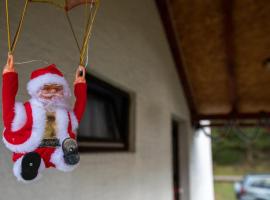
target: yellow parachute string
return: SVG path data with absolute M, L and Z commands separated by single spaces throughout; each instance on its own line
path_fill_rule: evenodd
M 6 0 L 6 23 L 7 29 L 8 43 L 8 48 L 10 54 L 11 52 L 11 41 L 10 30 L 9 11 L 8 0 Z
M 84 27 L 87 27 L 87 19 L 89 15 L 90 13 L 91 15 L 92 7 L 93 7 L 91 2 L 90 7 L 88 5 L 87 0 L 85 0 L 85 5 L 86 3 L 85 10 L 84 23 Z M 84 66 L 87 67 L 88 63 L 88 52 L 89 44 L 87 44 L 87 53 L 85 61 L 86 60 L 84 63 Z M 80 55 L 81 57 L 81 53 L 80 51 Z
M 19 36 L 21 32 L 23 23 L 24 21 L 25 16 L 28 6 L 29 0 L 26 0 L 25 3 L 21 18 L 20 19 L 19 25 L 16 33 L 14 39 L 13 43 L 11 47 L 11 51 L 12 53 L 15 49 L 16 45 L 18 41 Z
M 96 16 L 99 6 L 99 0 L 96 0 L 95 3 L 95 5 L 94 12 L 90 14 L 87 25 L 85 32 L 85 37 L 84 35 L 83 43 L 81 51 L 80 60 L 80 64 L 83 65 L 85 60 L 87 47 L 89 45 L 89 41 L 92 35 L 92 30 L 93 26 Z
M 75 41 L 78 49 L 80 53 L 80 47 L 79 42 L 75 33 L 74 27 L 73 26 L 68 12 L 66 11 L 65 10 L 66 17 L 67 19 L 71 30 Z
M 21 32 L 22 28 L 22 27 L 24 20 L 28 5 L 29 1 L 30 0 L 25 0 L 24 8 L 23 9 L 19 24 L 15 35 L 11 46 L 11 41 L 10 24 L 9 15 L 8 0 L 6 0 L 6 22 L 7 28 L 8 42 L 8 46 L 9 52 L 11 55 L 14 51 L 16 47 L 17 42 Z
M 66 16 L 68 20 L 71 30 L 76 42 L 76 44 L 80 52 L 80 65 L 84 65 L 85 60 L 86 58 L 86 54 L 88 54 L 88 49 L 89 41 L 92 35 L 92 30 L 93 26 L 99 6 L 100 1 L 98 0 L 93 0 L 90 4 L 90 11 L 88 19 L 84 22 L 86 23 L 82 45 L 81 49 L 73 27 L 71 20 L 69 16 L 68 11 L 66 11 Z M 6 0 L 6 19 L 7 33 L 8 39 L 7 37 L 8 47 L 9 52 L 11 55 L 14 51 L 20 35 L 25 16 L 27 11 L 28 5 L 31 0 L 25 0 L 24 8 L 23 9 L 19 24 L 15 35 L 12 44 L 11 43 L 10 23 L 9 14 L 9 0 Z M 85 13 L 86 16 L 88 8 L 87 10 L 88 5 L 87 0 L 85 0 L 86 4 Z M 43 2 L 44 4 L 44 0 L 35 0 L 35 2 Z M 92 13 L 92 9 L 94 9 L 93 11 Z

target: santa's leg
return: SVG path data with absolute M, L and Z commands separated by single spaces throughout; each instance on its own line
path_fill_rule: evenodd
M 76 162 L 67 162 L 67 160 L 62 148 L 60 147 L 59 146 L 51 156 L 50 162 L 52 162 L 55 166 L 55 168 L 61 171 L 68 172 L 74 170 L 79 164 L 79 157 Z
M 75 164 L 79 163 L 80 158 L 78 150 L 78 145 L 76 140 L 71 138 L 67 138 L 63 141 L 62 145 L 62 149 L 64 154 L 64 160 L 66 164 L 71 165 L 77 165 Z
M 39 154 L 35 152 L 31 152 L 26 154 L 20 158 L 14 163 L 13 172 L 19 181 L 28 182 L 38 179 L 40 176 L 40 172 L 45 169 L 45 165 Z

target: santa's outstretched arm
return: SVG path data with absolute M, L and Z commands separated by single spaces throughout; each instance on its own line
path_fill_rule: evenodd
M 74 107 L 74 113 L 78 121 L 79 123 L 83 115 L 87 101 L 87 86 L 85 78 L 85 72 L 86 74 L 85 67 L 81 66 L 79 66 L 77 70 L 75 79 L 74 84 L 74 92 L 76 99 Z
M 5 128 L 7 129 L 11 129 L 12 122 L 15 115 L 14 109 L 15 103 L 15 99 L 18 89 L 18 75 L 14 67 L 14 60 L 12 55 L 8 55 L 8 58 L 7 63 L 3 70 L 2 79 L 2 116 L 4 123 Z

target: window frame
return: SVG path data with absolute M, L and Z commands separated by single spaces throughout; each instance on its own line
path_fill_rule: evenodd
M 131 127 L 131 121 L 132 117 L 131 116 L 132 102 L 131 93 L 108 82 L 100 78 L 93 74 L 87 73 L 86 78 L 88 88 L 87 89 L 87 97 L 90 92 L 99 93 L 96 95 L 102 96 L 106 100 L 112 98 L 113 95 L 120 96 L 125 99 L 123 109 L 126 114 L 125 125 L 121 128 L 124 130 L 120 130 L 120 134 L 123 140 L 104 139 L 92 138 L 80 136 L 78 129 L 77 137 L 79 149 L 80 153 L 101 152 L 125 152 L 130 151 Z M 100 93 L 97 91 L 99 89 L 93 89 L 93 83 L 104 89 L 105 91 L 109 91 L 108 94 Z

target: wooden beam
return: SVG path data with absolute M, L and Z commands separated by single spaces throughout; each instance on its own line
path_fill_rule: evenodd
M 181 82 L 185 95 L 186 99 L 191 115 L 191 119 L 195 118 L 197 114 L 197 111 L 196 106 L 194 102 L 194 96 L 193 98 L 191 87 L 187 77 L 185 69 L 183 64 L 179 38 L 174 23 L 173 13 L 172 13 L 169 2 L 166 0 L 156 0 L 156 2 L 160 15 L 167 37 L 168 43 L 169 43 L 172 54 L 178 73 Z
M 214 121 L 212 124 L 212 122 L 208 125 L 200 125 L 200 128 L 213 127 L 222 127 L 226 126 L 227 123 L 225 122 L 215 123 Z M 258 122 L 250 123 L 238 122 L 240 123 L 236 123 L 237 126 L 242 127 L 256 127 L 258 126 Z
M 223 33 L 225 50 L 226 58 L 226 63 L 229 83 L 229 88 L 230 102 L 232 107 L 231 112 L 233 113 L 237 113 L 238 102 L 237 89 L 236 65 L 235 59 L 235 55 L 236 49 L 235 51 L 234 35 L 235 29 L 233 20 L 234 0 L 223 0 L 222 2 L 223 18 L 223 22 L 224 28 Z
M 221 114 L 205 115 L 201 114 L 197 115 L 196 119 L 195 119 L 196 121 L 205 120 L 219 120 L 242 119 L 252 119 L 269 118 L 270 116 L 270 112 L 262 112 L 260 113 L 236 113 L 230 114 L 232 113 L 225 114 Z

